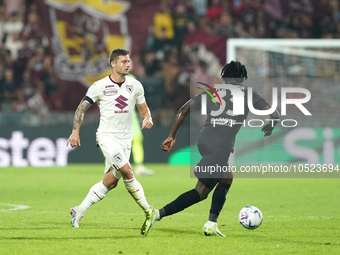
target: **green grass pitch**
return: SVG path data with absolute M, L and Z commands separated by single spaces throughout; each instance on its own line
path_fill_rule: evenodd
M 127 192 L 122 182 L 101 201 L 88 210 L 78 229 L 71 228 L 69 208 L 80 203 L 92 185 L 103 178 L 103 164 L 88 164 L 86 165 L 70 165 L 64 168 L 55 167 L 51 168 L 0 168 L 0 254 L 146 254 L 311 254 L 340 254 L 339 200 L 340 190 L 340 179 L 235 179 L 227 197 L 227 201 L 220 215 L 218 223 L 220 231 L 226 234 L 226 238 L 216 236 L 208 237 L 202 235 L 202 228 L 207 219 L 211 201 L 211 195 L 205 200 L 177 214 L 163 219 L 152 227 L 147 237 L 142 237 L 139 233 L 139 228 L 144 220 L 144 214 Z M 163 164 L 146 165 L 155 170 L 155 175 L 150 177 L 139 177 L 149 202 L 158 209 L 175 199 L 178 195 L 194 187 L 196 179 L 190 179 L 188 168 L 170 166 Z M 238 223 L 238 212 L 245 205 L 255 205 L 262 211 L 264 218 L 262 225 L 257 230 L 247 230 Z M 28 209 L 15 210 L 7 204 L 30 206 Z

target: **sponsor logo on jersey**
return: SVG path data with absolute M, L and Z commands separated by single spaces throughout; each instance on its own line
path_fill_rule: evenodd
M 133 91 L 133 85 L 126 85 L 126 87 L 127 91 L 131 94 Z
M 122 161 L 122 157 L 121 153 L 118 153 L 113 156 L 113 157 L 115 161 L 120 162 Z
M 113 88 L 111 89 L 106 89 L 103 91 L 103 95 L 108 96 L 112 96 L 116 95 L 118 91 L 116 90 L 118 89 Z
M 114 105 L 117 107 L 122 110 L 127 106 L 129 105 L 124 101 L 127 101 L 128 99 L 121 95 L 119 97 L 115 99 L 118 103 Z

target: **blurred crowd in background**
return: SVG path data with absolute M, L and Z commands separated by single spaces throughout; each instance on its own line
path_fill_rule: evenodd
M 0 1 L 0 93 L 1 111 L 6 112 L 31 112 L 42 118 L 46 117 L 50 110 L 55 109 L 51 101 L 57 90 L 57 85 L 55 81 L 52 59 L 49 53 L 49 43 L 47 37 L 41 33 L 39 17 L 35 6 L 32 1 L 23 1 L 11 0 L 9 1 Z
M 276 1 L 256 0 L 232 0 L 228 1 L 218 0 L 161 0 L 159 11 L 153 17 L 153 23 L 149 30 L 149 36 L 140 57 L 142 66 L 136 73 L 137 77 L 143 81 L 147 77 L 156 77 L 160 79 L 146 79 L 148 85 L 149 95 L 155 95 L 153 100 L 149 100 L 152 108 L 157 109 L 167 108 L 174 114 L 181 105 L 187 101 L 190 95 L 190 78 L 193 77 L 209 84 L 215 84 L 221 68 L 225 63 L 225 53 L 221 56 L 212 56 L 211 51 L 220 46 L 213 44 L 210 52 L 200 44 L 207 38 L 220 38 L 219 43 L 225 48 L 223 42 L 230 38 L 284 38 L 288 39 L 305 38 L 340 38 L 339 7 L 339 0 L 321 0 L 325 7 L 319 18 L 311 14 L 290 12 L 285 14 L 283 9 L 276 9 L 270 4 Z M 261 71 L 271 77 L 311 77 L 311 72 L 314 77 L 323 77 L 324 66 L 334 66 L 334 62 L 330 63 L 322 61 L 311 68 L 311 64 L 305 64 L 306 57 L 302 62 L 300 57 L 290 56 L 271 52 L 270 58 L 272 70 Z M 335 68 L 331 68 L 333 73 L 328 69 L 326 78 L 336 74 Z M 244 53 L 249 55 L 249 50 Z M 164 114 L 165 118 L 170 117 Z
M 198 43 L 204 38 L 219 38 L 222 43 L 229 38 L 340 38 L 339 10 L 339 0 L 320 0 L 324 5 L 323 15 L 316 17 L 306 12 L 298 15 L 293 12 L 285 14 L 283 10 L 272 8 L 273 0 L 161 0 L 159 10 L 154 16 L 149 28 L 149 35 L 138 57 L 138 62 L 132 72 L 145 86 L 146 95 L 150 108 L 155 111 L 170 112 L 162 121 L 166 124 L 167 120 L 172 121 L 171 117 L 190 96 L 190 79 L 193 75 L 202 82 L 213 83 L 224 64 L 225 56 L 217 56 Z M 1 111 L 36 113 L 42 119 L 52 111 L 59 111 L 63 109 L 57 96 L 58 88 L 54 72 L 52 58 L 49 52 L 50 42 L 39 27 L 41 23 L 34 0 L 0 0 L 0 93 Z M 223 47 L 225 53 L 225 43 L 215 47 Z

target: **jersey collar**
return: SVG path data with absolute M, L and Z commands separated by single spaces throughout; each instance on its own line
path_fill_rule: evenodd
M 115 82 L 111 77 L 111 75 L 108 76 L 111 81 L 115 84 L 117 84 L 120 88 L 122 85 L 126 80 L 124 78 L 124 81 L 120 83 Z

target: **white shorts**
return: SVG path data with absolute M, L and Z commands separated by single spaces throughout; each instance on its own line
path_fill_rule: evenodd
M 100 151 L 104 157 L 105 159 L 105 165 L 104 174 L 109 171 L 111 170 L 114 175 L 117 179 L 121 179 L 121 173 L 120 175 L 119 169 L 126 164 L 129 163 L 129 160 L 131 152 L 131 148 L 130 148 L 124 143 L 118 140 L 111 136 L 97 136 L 97 146 Z

